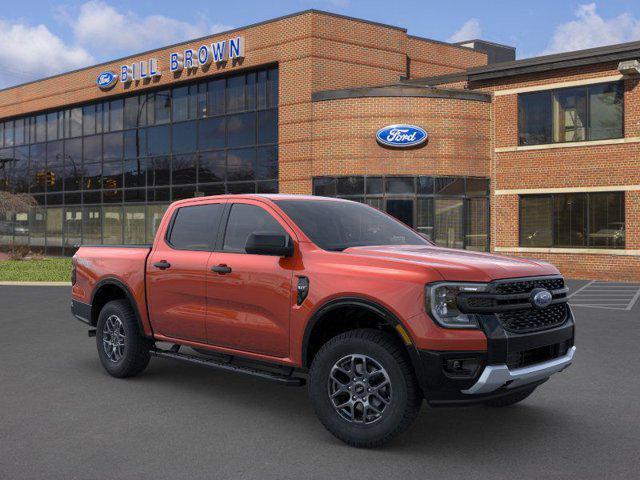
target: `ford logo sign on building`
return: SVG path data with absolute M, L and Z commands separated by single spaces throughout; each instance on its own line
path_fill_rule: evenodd
M 377 141 L 386 146 L 397 148 L 406 148 L 418 146 L 426 142 L 428 136 L 426 131 L 419 127 L 412 125 L 396 124 L 398 125 L 389 125 L 379 130 L 376 135 Z
M 102 90 L 106 90 L 114 86 L 118 79 L 117 75 L 110 71 L 106 71 L 97 76 L 96 82 L 97 86 Z

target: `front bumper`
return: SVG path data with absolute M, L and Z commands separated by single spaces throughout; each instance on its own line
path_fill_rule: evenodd
M 511 370 L 506 364 L 498 365 L 489 365 L 485 367 L 477 382 L 471 388 L 461 391 L 465 394 L 484 394 L 493 392 L 498 389 L 503 387 L 507 390 L 548 378 L 553 374 L 560 372 L 566 368 L 572 363 L 576 347 L 572 346 L 565 355 L 548 361 L 521 368 Z
M 476 404 L 533 387 L 545 382 L 550 376 L 567 368 L 573 360 L 575 349 L 574 345 L 575 327 L 573 314 L 569 308 L 567 320 L 560 326 L 542 331 L 519 334 L 506 331 L 501 325 L 495 315 L 480 315 L 480 322 L 487 338 L 487 351 L 439 351 L 423 350 L 419 351 L 421 362 L 420 384 L 428 403 L 432 406 L 450 406 Z M 473 366 L 460 373 L 453 372 L 448 368 L 456 359 Z

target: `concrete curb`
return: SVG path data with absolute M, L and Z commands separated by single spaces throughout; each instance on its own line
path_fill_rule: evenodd
M 0 286 L 63 286 L 70 287 L 72 283 L 68 282 L 45 282 L 29 281 L 25 282 L 15 281 L 0 281 Z

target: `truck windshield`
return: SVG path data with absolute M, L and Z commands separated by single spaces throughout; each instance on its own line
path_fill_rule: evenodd
M 427 240 L 400 222 L 369 206 L 360 203 L 343 201 L 307 200 L 275 200 L 275 202 L 317 246 L 325 250 L 340 251 L 350 247 L 381 245 L 432 245 Z

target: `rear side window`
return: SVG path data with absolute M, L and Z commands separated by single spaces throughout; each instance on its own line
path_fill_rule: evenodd
M 222 212 L 223 204 L 209 204 L 179 208 L 174 219 L 168 241 L 174 248 L 184 250 L 212 250 L 212 248 Z
M 245 253 L 245 247 L 248 236 L 252 233 L 258 232 L 267 233 L 273 233 L 286 235 L 285 229 L 266 211 L 258 206 L 246 204 L 233 204 L 227 224 L 223 248 L 224 251 L 240 253 Z

